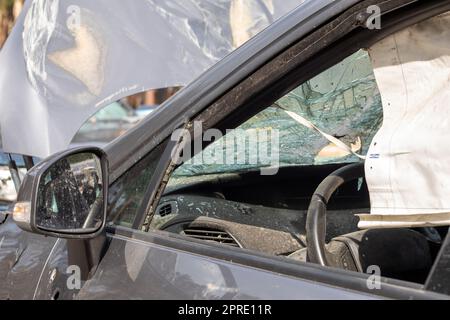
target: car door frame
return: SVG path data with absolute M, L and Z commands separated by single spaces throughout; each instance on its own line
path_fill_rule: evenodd
M 391 33 L 401 29 L 410 24 L 436 14 L 436 10 L 442 10 L 442 7 L 435 7 L 421 12 L 407 12 L 399 24 L 397 17 L 393 16 L 392 20 L 386 19 L 386 26 L 380 31 L 375 31 L 369 38 L 367 29 L 362 30 L 356 38 L 340 39 L 332 46 L 320 47 L 311 50 L 313 40 L 322 39 L 336 32 L 333 36 L 342 37 L 342 24 L 348 16 L 341 20 L 334 20 L 331 25 L 326 25 L 275 58 L 260 68 L 251 76 L 236 86 L 203 112 L 193 119 L 200 120 L 204 123 L 204 131 L 228 117 L 230 113 L 235 112 L 238 108 L 250 110 L 249 114 L 255 113 L 256 108 L 264 108 L 268 106 L 262 101 L 271 101 L 270 94 L 277 91 L 286 93 L 296 86 L 341 60 L 355 51 L 355 43 L 358 48 L 367 48 L 372 43 Z M 136 231 L 110 226 L 107 232 L 124 237 L 138 238 L 165 246 L 213 258 L 237 262 L 247 266 L 269 270 L 289 276 L 321 282 L 351 290 L 373 294 L 374 292 L 366 287 L 370 276 L 339 270 L 332 270 L 309 264 L 295 263 L 253 252 L 224 247 L 207 246 L 183 237 L 150 231 L 146 234 Z M 436 297 L 435 293 L 425 291 L 423 286 L 384 278 L 382 289 L 375 294 L 391 298 L 428 298 Z M 171 154 L 174 144 L 169 144 L 161 160 L 157 171 L 146 196 L 145 209 L 139 212 L 148 212 L 158 198 L 158 191 L 163 189 L 170 173 L 171 159 Z M 137 218 L 139 224 L 134 226 L 140 229 L 144 220 L 142 216 Z M 297 58 L 287 59 L 287 57 L 294 56 L 293 52 L 297 53 Z M 287 87 L 283 81 L 294 83 Z M 227 126 L 234 121 L 226 121 Z M 306 64 L 306 58 L 312 58 Z M 243 92 L 250 95 L 244 97 Z M 351 32 L 353 28 L 345 30 Z M 264 90 L 271 86 L 270 90 Z M 302 77 L 297 76 L 302 73 Z
M 119 226 L 108 226 L 108 241 L 122 241 L 139 244 L 139 249 L 134 252 L 147 252 L 153 248 L 164 248 L 161 250 L 174 251 L 189 255 L 190 259 L 197 260 L 207 258 L 209 262 L 215 263 L 219 262 L 231 268 L 239 266 L 254 272 L 264 272 L 284 278 L 293 283 L 298 280 L 313 283 L 322 288 L 324 297 L 328 294 L 327 288 L 338 288 L 342 292 L 353 293 L 355 298 L 374 299 L 426 300 L 431 299 L 450 299 L 449 296 L 425 290 L 423 285 L 386 278 L 379 276 L 380 286 L 373 286 L 374 280 L 373 275 L 320 266 L 315 264 L 295 261 L 285 257 L 275 257 L 263 253 L 211 243 L 206 243 L 196 239 L 192 239 L 162 231 L 155 231 L 145 232 Z M 131 291 L 144 284 L 135 283 L 123 290 Z M 96 272 L 107 272 L 108 265 L 100 266 Z M 277 299 L 279 294 L 273 291 L 271 299 Z M 335 295 L 333 299 L 339 299 L 339 295 Z M 301 291 L 301 286 L 297 289 Z M 149 297 L 139 297 L 144 299 Z
M 349 55 L 357 48 L 366 48 L 385 36 L 442 11 L 447 11 L 448 2 L 445 4 L 424 6 L 421 11 L 414 8 L 408 12 L 409 9 L 400 9 L 389 12 L 382 30 L 374 31 L 362 30 L 353 38 L 344 38 L 342 32 L 342 25 L 349 16 L 340 15 L 341 19 L 335 19 L 331 24 L 327 24 L 266 63 L 243 81 L 239 83 L 203 112 L 194 117 L 195 110 L 188 119 L 202 120 L 205 124 L 204 130 L 217 124 L 239 108 L 254 113 L 259 108 L 266 107 L 264 101 L 270 100 L 270 95 L 277 91 L 285 93 Z M 314 265 L 288 261 L 282 258 L 276 258 L 262 254 L 239 249 L 209 245 L 179 236 L 153 231 L 147 233 L 115 226 L 109 226 L 107 231 L 109 235 L 139 239 L 160 245 L 217 259 L 236 262 L 246 266 L 274 271 L 281 274 L 324 283 L 350 290 L 374 294 L 372 290 L 368 289 L 367 282 L 370 276 L 341 270 L 333 270 Z M 443 297 L 435 293 L 423 290 L 425 286 L 389 279 L 383 279 L 383 289 L 376 292 L 379 296 L 391 298 L 430 298 Z M 173 143 L 168 145 L 146 196 L 146 202 L 140 210 L 141 214 L 147 212 L 157 198 L 158 192 L 163 190 L 170 172 Z M 409 1 L 364 1 L 359 10 L 370 3 L 381 3 L 397 7 Z M 335 42 L 322 47 L 316 41 L 334 32 Z M 177 127 L 185 126 L 190 123 L 185 116 L 177 121 Z M 144 220 L 140 215 L 136 229 L 141 227 Z M 282 78 L 286 81 L 291 81 L 292 85 L 283 87 Z M 234 122 L 232 120 L 224 122 L 228 125 Z M 354 28 L 346 29 L 349 34 Z M 359 12 L 350 12 L 353 16 Z M 249 95 L 244 98 L 243 92 Z M 303 77 L 298 77 L 299 72 Z

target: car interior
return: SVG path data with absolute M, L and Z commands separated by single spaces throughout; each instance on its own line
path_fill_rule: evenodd
M 306 223 L 311 195 L 317 185 L 333 172 L 336 166 L 327 165 L 318 167 L 297 167 L 282 169 L 279 175 L 268 178 L 252 172 L 238 174 L 222 179 L 218 177 L 166 192 L 156 210 L 152 226 L 156 229 L 180 234 L 191 238 L 203 240 L 289 258 L 304 262 L 307 261 L 307 250 Z M 420 283 L 424 283 L 448 228 L 392 229 L 368 230 L 360 231 L 357 227 L 358 219 L 355 214 L 367 212 L 370 205 L 366 184 L 360 185 L 356 179 L 339 188 L 329 203 L 326 220 L 326 248 L 332 261 L 331 266 L 354 271 L 365 272 L 369 266 L 376 265 L 380 267 L 383 276 Z

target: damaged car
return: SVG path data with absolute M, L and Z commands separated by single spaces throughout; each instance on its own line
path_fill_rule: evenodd
M 9 299 L 450 299 L 449 255 L 450 251 L 448 194 L 446 197 L 448 162 L 443 148 L 434 150 L 446 137 L 450 65 L 450 1 L 372 0 L 306 1 L 208 70 L 119 138 L 104 147 L 86 146 L 63 151 L 40 162 L 24 176 L 12 216 L 0 227 L 0 298 Z

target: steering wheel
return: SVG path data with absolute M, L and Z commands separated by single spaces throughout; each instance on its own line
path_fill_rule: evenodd
M 359 178 L 364 176 L 364 161 L 346 166 L 334 172 L 327 177 L 323 181 L 318 187 L 312 197 L 307 214 L 306 227 L 307 249 L 307 260 L 310 262 L 319 264 L 323 266 L 331 266 L 330 261 L 327 257 L 331 257 L 331 253 L 326 250 L 326 245 L 325 241 L 326 237 L 326 216 L 328 203 L 331 197 L 338 188 L 345 183 Z

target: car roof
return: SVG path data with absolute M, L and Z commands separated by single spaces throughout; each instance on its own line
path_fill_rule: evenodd
M 217 98 L 254 72 L 261 66 L 322 24 L 351 7 L 362 0 L 310 0 L 304 2 L 292 12 L 280 19 L 220 61 L 173 97 L 164 103 L 161 108 L 132 128 L 128 132 L 105 147 L 110 163 L 110 180 L 113 181 L 160 143 L 193 116 L 214 102 Z

